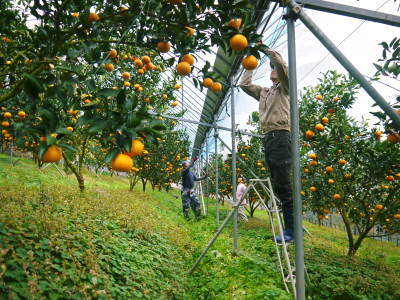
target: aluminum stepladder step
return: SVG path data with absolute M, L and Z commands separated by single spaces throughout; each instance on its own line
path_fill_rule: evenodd
M 213 244 L 226 225 L 233 215 L 235 211 L 237 211 L 243 201 L 251 190 L 255 191 L 259 199 L 266 208 L 269 218 L 273 235 L 275 241 L 277 234 L 273 222 L 273 214 L 277 214 L 278 232 L 282 239 L 284 241 L 283 232 L 282 219 L 278 205 L 278 200 L 274 195 L 271 183 L 269 178 L 265 179 L 254 179 L 250 180 L 250 184 L 243 195 L 236 203 L 218 228 L 215 234 L 210 240 L 197 259 L 189 272 L 192 273 L 196 268 L 209 249 Z M 296 282 L 295 273 L 295 269 L 291 264 L 288 248 L 289 244 L 284 242 L 283 243 L 279 244 L 275 242 L 276 253 L 277 252 L 279 267 L 284 285 L 287 292 L 292 293 L 295 297 L 295 286 Z M 255 187 L 256 185 L 260 185 L 269 197 L 271 205 L 271 209 L 267 204 L 263 199 Z M 264 183 L 265 181 L 268 185 L 268 188 Z M 284 262 L 281 262 L 283 258 Z

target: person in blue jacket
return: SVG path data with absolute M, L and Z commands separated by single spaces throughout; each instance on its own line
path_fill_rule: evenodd
M 183 161 L 182 164 L 183 169 L 181 174 L 182 178 L 182 198 L 183 214 L 186 219 L 189 219 L 189 208 L 191 207 L 194 213 L 197 220 L 201 218 L 200 203 L 195 194 L 194 189 L 195 181 L 199 181 L 203 180 L 207 178 L 207 173 L 205 176 L 198 178 L 191 170 L 193 165 L 188 161 Z

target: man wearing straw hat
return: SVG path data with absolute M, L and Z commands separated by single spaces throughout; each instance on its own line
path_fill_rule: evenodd
M 285 225 L 284 238 L 286 242 L 292 241 L 294 229 L 293 210 L 292 192 L 290 176 L 291 172 L 291 149 L 290 126 L 290 114 L 289 91 L 288 68 L 286 63 L 278 52 L 268 49 L 267 54 L 270 60 L 270 65 L 271 69 L 270 78 L 273 84 L 270 88 L 260 86 L 251 83 L 253 71 L 246 71 L 239 86 L 248 94 L 259 101 L 260 126 L 264 136 L 263 141 L 265 152 L 267 166 L 269 167 L 274 191 L 282 203 L 284 221 Z M 280 236 L 275 239 L 279 243 L 283 241 Z

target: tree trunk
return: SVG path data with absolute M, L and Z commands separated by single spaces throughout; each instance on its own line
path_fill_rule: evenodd
M 142 188 L 144 193 L 146 190 L 147 180 L 146 180 L 142 178 L 141 177 L 142 184 Z
M 74 174 L 78 182 L 79 187 L 80 191 L 80 192 L 84 192 L 85 187 L 84 184 L 84 179 L 81 173 L 82 172 L 78 172 L 77 168 L 71 163 L 64 153 L 63 152 L 63 157 L 65 162 L 68 167 Z
M 339 212 L 342 217 L 345 227 L 348 238 L 348 256 L 352 256 L 354 255 L 356 251 L 354 248 L 354 237 L 352 231 L 350 222 L 346 214 L 341 210 L 339 210 Z

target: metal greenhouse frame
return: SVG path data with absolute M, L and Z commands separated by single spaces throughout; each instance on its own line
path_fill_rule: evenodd
M 392 120 L 396 128 L 400 130 L 400 118 L 380 94 L 321 30 L 305 12 L 304 8 L 385 24 L 391 26 L 400 27 L 400 16 L 393 15 L 341 4 L 319 0 L 274 0 L 268 1 L 252 0 L 255 10 L 253 19 L 257 24 L 260 33 L 264 33 L 269 28 L 275 26 L 272 36 L 267 37 L 268 46 L 272 46 L 284 33 L 285 23 L 281 24 L 281 17 L 271 21 L 280 4 L 287 8 L 283 17 L 286 22 L 287 32 L 291 120 L 292 157 L 293 161 L 293 190 L 295 229 L 295 283 L 296 287 L 295 298 L 301 300 L 305 299 L 305 277 L 302 214 L 300 171 L 299 138 L 299 118 L 297 92 L 295 20 L 300 20 L 350 74 L 358 81 L 361 86 Z M 240 68 L 240 56 L 228 56 L 221 48 L 215 53 L 214 71 L 226 79 L 221 97 L 209 90 L 206 94 L 190 86 L 192 84 L 185 77 L 182 81 L 183 88 L 181 101 L 183 116 L 179 117 L 164 114 L 163 117 L 178 120 L 188 131 L 193 140 L 192 157 L 202 156 L 197 162 L 199 173 L 203 166 L 209 166 L 209 140 L 213 138 L 215 155 L 218 155 L 218 141 L 225 143 L 219 136 L 220 131 L 231 132 L 232 176 L 234 210 L 228 215 L 233 217 L 233 249 L 238 250 L 237 235 L 237 205 L 243 199 L 236 199 L 236 160 L 241 158 L 236 156 L 236 134 L 254 135 L 248 132 L 237 130 L 235 122 L 235 95 L 234 90 L 241 75 Z M 228 108 L 230 102 L 230 108 L 231 128 L 217 125 L 224 108 Z M 215 184 L 216 208 L 216 219 L 219 224 L 218 199 L 218 167 L 217 160 L 215 166 L 216 180 Z M 227 222 L 226 218 L 214 238 L 209 243 L 193 267 L 192 272 Z M 206 97 L 201 109 L 196 105 L 203 102 L 201 97 Z M 205 189 L 207 195 L 210 191 L 208 182 Z M 206 203 L 205 213 L 208 213 L 208 203 Z M 184 95 L 187 90 L 189 96 Z

